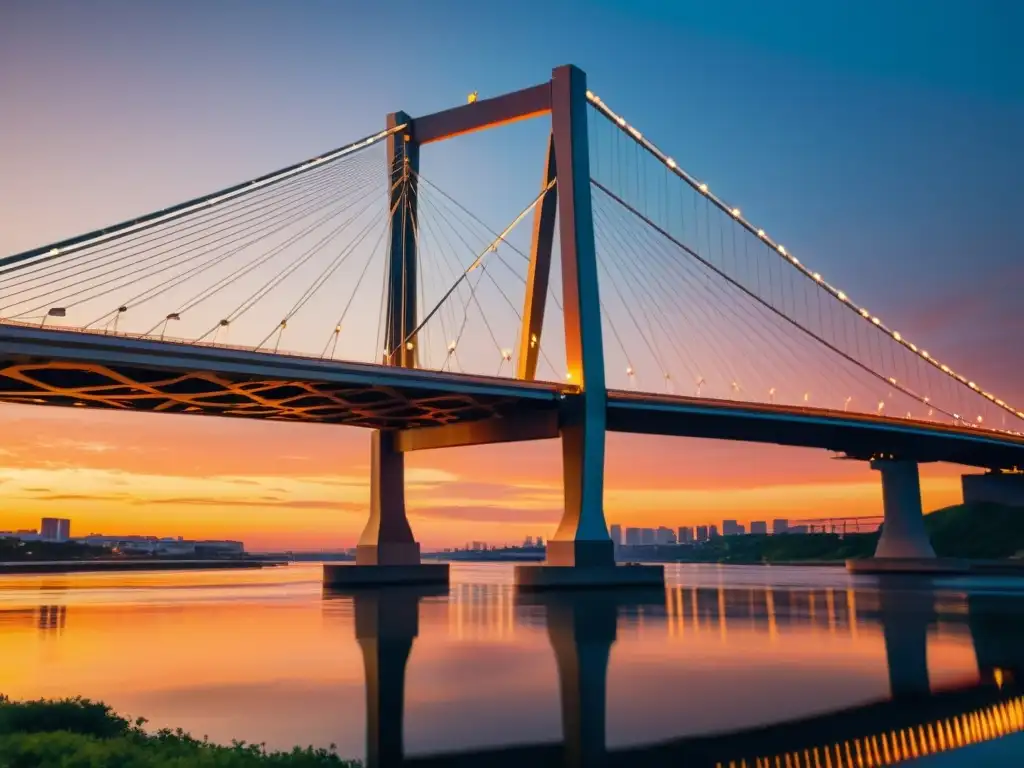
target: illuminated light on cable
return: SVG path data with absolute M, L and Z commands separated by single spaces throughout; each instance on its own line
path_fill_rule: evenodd
M 340 334 L 341 330 L 341 325 L 337 325 L 334 330 L 335 335 L 336 334 Z
M 783 255 L 786 255 L 786 251 L 784 246 L 780 244 L 777 247 L 778 252 Z
M 884 400 L 878 402 L 878 413 L 880 413 L 884 410 L 885 404 Z
M 980 415 L 977 416 L 977 422 L 980 423 L 978 424 L 983 423 L 983 417 Z
M 968 382 L 968 386 L 972 389 L 976 390 L 978 389 L 977 385 L 973 382 Z
M 631 377 L 635 374 L 634 370 L 632 366 L 627 366 L 626 370 L 627 376 Z
M 410 351 L 414 349 L 414 343 L 410 341 L 406 343 L 406 349 Z
M 892 385 L 896 385 L 897 383 L 897 381 L 895 377 L 889 377 L 888 380 Z
M 820 283 L 823 279 L 820 273 L 815 272 L 812 276 L 814 280 Z
M 766 235 L 765 231 L 762 229 L 758 229 L 757 233 L 758 237 L 763 239 L 767 236 Z
M 629 126 L 629 131 L 636 139 L 640 140 L 644 139 L 642 135 L 634 126 Z
M 859 311 L 861 315 L 865 318 L 869 318 L 871 316 L 870 315 L 869 311 L 865 308 L 861 308 Z
M 741 210 L 738 208 L 734 208 L 730 211 L 735 218 L 739 218 L 741 215 Z
M 908 343 L 910 348 L 913 352 L 918 352 L 918 349 L 916 345 L 912 343 Z
M 589 100 L 593 100 L 596 98 L 592 91 L 588 90 L 586 92 L 586 96 Z
M 838 291 L 836 295 L 839 300 L 845 302 L 849 299 L 843 291 Z
M 926 404 L 930 402 L 930 398 L 929 396 L 925 396 L 922 401 Z
M 940 367 L 942 371 L 946 373 L 950 373 L 950 370 L 948 366 L 944 364 L 943 363 Z
M 501 350 L 503 360 L 507 361 L 511 361 L 512 357 L 512 350 L 507 348 Z
M 701 183 L 699 186 L 700 193 L 701 192 L 706 195 L 708 192 L 708 185 L 705 183 Z
M 60 248 L 52 248 L 49 252 L 50 257 L 51 256 L 56 256 L 60 254 L 61 252 Z
M 624 127 L 626 124 L 626 122 L 624 118 L 620 116 L 620 117 L 617 118 L 617 122 L 620 126 Z
M 881 324 L 881 323 L 880 319 L 876 316 L 871 318 L 872 323 L 877 326 Z
M 670 380 L 671 378 L 670 374 L 667 371 L 664 375 L 665 380 Z
M 803 396 L 804 403 L 805 402 L 809 402 L 810 394 L 810 392 L 805 392 Z
M 448 353 L 450 354 L 455 352 L 457 346 L 457 342 L 455 340 L 451 340 L 447 346 Z
M 899 332 L 895 331 L 893 331 L 892 335 L 895 340 L 898 341 L 902 341 L 902 338 Z
M 773 403 L 774 401 L 774 397 L 776 392 L 776 388 L 772 386 L 769 390 L 769 398 Z
M 922 357 L 926 359 L 930 359 L 930 355 L 928 351 L 926 350 L 922 350 L 920 354 L 921 354 Z
M 1000 407 L 1005 407 L 1005 402 L 999 399 L 996 399 L 995 401 L 997 405 L 1002 406 Z
M 674 159 L 670 157 L 671 158 L 667 158 L 666 163 L 670 169 L 676 169 L 677 165 L 675 160 Z

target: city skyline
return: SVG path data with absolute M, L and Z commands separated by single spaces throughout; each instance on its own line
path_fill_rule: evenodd
M 475 40 L 473 9 L 453 4 L 430 14 L 410 8 L 410 22 L 423 30 L 387 65 L 369 69 L 357 84 L 342 74 L 390 45 L 390 25 L 377 9 L 325 14 L 351 43 L 317 52 L 291 42 L 278 52 L 265 43 L 284 27 L 294 40 L 319 39 L 333 25 L 265 5 L 243 16 L 218 8 L 99 4 L 88 12 L 66 3 L 58 15 L 14 2 L 0 12 L 0 63 L 13 76 L 0 83 L 0 97 L 13 116 L 0 153 L 0 175 L 20 182 L 0 191 L 0 209 L 13 225 L 0 232 L 0 256 L 104 224 L 270 170 L 379 128 L 387 111 L 421 112 L 460 103 L 471 90 L 487 95 L 545 78 L 553 65 L 572 61 L 585 68 L 595 89 L 692 168 L 779 232 L 780 238 L 893 322 L 1009 398 L 1024 399 L 1019 359 L 999 353 L 1020 338 L 1021 318 L 1014 299 L 1024 241 L 1011 213 L 1021 208 L 1014 138 L 1024 132 L 1020 67 L 987 59 L 982 40 L 1001 31 L 988 28 L 964 43 L 955 10 L 887 11 L 888 28 L 871 28 L 873 47 L 856 42 L 868 19 L 827 10 L 739 14 L 712 9 L 676 10 L 642 2 L 624 12 L 596 3 L 583 15 L 557 11 L 544 31 L 510 18 L 507 34 L 520 39 L 520 50 L 494 52 Z M 367 518 L 369 469 L 368 433 L 346 428 L 6 407 L 0 409 L 0 528 L 23 528 L 44 516 L 72 517 L 88 530 L 176 530 L 197 538 L 243 538 L 255 548 L 336 548 L 353 544 Z M 881 510 L 881 483 L 864 464 L 831 461 L 825 452 L 704 441 L 611 435 L 608 440 L 606 518 L 636 527 L 821 515 L 878 515 Z M 549 443 L 427 452 L 409 457 L 408 498 L 414 531 L 426 548 L 553 533 L 561 503 L 559 446 Z M 652 51 L 632 50 L 607 62 L 603 43 L 627 28 L 664 44 L 684 40 L 704 61 L 700 72 L 674 70 L 671 88 L 660 82 L 669 62 Z M 960 467 L 922 466 L 924 507 L 929 510 L 960 501 Z M 540 153 L 518 133 L 509 133 L 510 183 L 535 190 Z M 457 189 L 468 164 L 495 146 L 475 139 L 452 151 L 448 181 Z M 503 221 L 509 201 L 492 194 L 479 201 L 487 221 Z M 90 55 L 74 42 L 83 27 L 99 37 Z M 491 63 L 484 71 L 472 64 L 484 49 Z M 798 17 L 803 36 L 786 29 Z

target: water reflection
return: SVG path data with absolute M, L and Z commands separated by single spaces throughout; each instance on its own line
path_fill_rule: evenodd
M 236 738 L 286 749 L 296 744 L 338 745 L 339 754 L 377 765 L 720 765 L 820 766 L 881 765 L 1018 730 L 1024 721 L 1019 695 L 1024 673 L 1024 588 L 1012 582 L 877 580 L 829 569 L 688 567 L 670 570 L 671 587 L 656 593 L 518 595 L 509 567 L 493 564 L 455 566 L 452 587 L 441 592 L 393 591 L 324 595 L 315 565 L 248 573 L 198 572 L 0 579 L 0 657 L 19 660 L 3 668 L 0 691 L 16 698 L 81 695 L 106 701 L 124 714 L 146 716 L 153 727 L 179 727 L 225 744 Z
M 390 589 L 324 593 L 326 599 L 352 600 L 356 635 L 363 654 L 366 697 L 366 757 L 369 768 L 393 766 L 523 765 L 542 766 L 643 765 L 789 766 L 822 768 L 891 764 L 1024 730 L 1024 702 L 1018 682 L 1024 672 L 1024 601 L 1015 594 L 961 594 L 937 591 L 930 582 L 902 579 L 880 581 L 874 590 L 673 587 L 657 592 L 518 594 L 508 585 L 460 584 L 448 592 Z M 767 726 L 608 750 L 606 738 L 608 664 L 620 627 L 635 629 L 651 623 L 663 625 L 670 637 L 710 631 L 725 639 L 730 631 L 753 627 L 774 642 L 794 627 L 852 636 L 876 625 L 882 630 L 890 698 Z M 562 727 L 562 743 L 537 743 L 415 756 L 404 754 L 405 670 L 418 630 L 420 604 L 425 598 L 448 598 L 449 632 L 458 639 L 513 636 L 516 627 L 544 625 L 557 668 Z M 980 673 L 974 679 L 934 690 L 929 679 L 927 652 L 929 631 L 967 624 Z

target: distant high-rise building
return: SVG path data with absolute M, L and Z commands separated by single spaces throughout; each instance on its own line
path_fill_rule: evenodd
M 641 544 L 650 545 L 656 543 L 655 529 L 650 528 L 641 528 Z
M 753 535 L 766 535 L 768 531 L 767 521 L 752 521 L 750 524 L 750 533 Z
M 544 545 L 544 540 L 542 536 L 537 536 L 535 540 L 535 546 L 539 548 L 543 547 Z
M 534 545 L 534 541 L 532 536 L 529 535 L 525 537 L 524 546 L 526 548 L 532 548 Z
M 680 544 L 691 544 L 693 541 L 693 529 L 690 527 L 679 527 L 677 533 L 677 542 Z
M 611 543 L 616 547 L 621 547 L 623 543 L 623 525 L 612 525 L 608 530 L 608 534 L 611 538 Z
M 772 534 L 783 534 L 787 532 L 789 528 L 789 521 L 786 519 L 774 519 L 772 522 Z
M 674 532 L 669 528 L 661 526 L 655 531 L 655 543 L 661 545 L 670 545 L 676 543 L 676 537 Z
M 725 536 L 739 535 L 742 531 L 736 520 L 732 519 L 723 520 L 722 533 Z
M 697 525 L 695 531 L 695 535 L 696 541 L 701 542 L 707 541 L 709 537 L 708 526 L 704 525 Z
M 716 538 L 720 535 L 716 525 L 709 525 L 708 528 L 708 538 L 711 539 Z
M 61 518 L 42 518 L 40 531 L 41 537 L 44 541 L 59 542 L 67 542 L 70 536 L 70 520 Z
M 637 545 L 641 544 L 642 537 L 640 528 L 625 528 L 625 544 L 630 545 Z

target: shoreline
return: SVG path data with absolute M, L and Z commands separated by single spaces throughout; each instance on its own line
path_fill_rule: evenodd
M 288 565 L 288 561 L 278 560 L 240 559 L 212 560 L 88 560 L 0 562 L 0 575 L 21 575 L 67 573 L 138 571 L 255 569 Z

